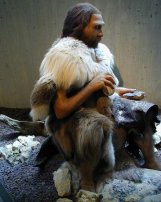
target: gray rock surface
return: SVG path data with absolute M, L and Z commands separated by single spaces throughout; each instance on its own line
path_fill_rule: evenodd
M 114 179 L 108 179 L 103 182 L 101 186 L 101 183 L 98 191 L 103 194 L 103 201 L 120 201 L 118 202 L 125 201 L 133 201 L 137 202 L 141 201 L 145 201 L 147 202 L 147 198 L 150 202 L 151 197 L 153 198 L 154 195 L 156 195 L 156 202 L 159 197 L 161 193 L 161 171 L 139 168 L 129 168 L 131 169 L 126 169 L 120 172 L 118 172 L 114 173 L 113 178 Z M 160 200 L 161 202 L 161 197 Z
M 143 202 L 160 202 L 161 200 L 161 194 L 156 194 L 158 195 L 153 195 L 145 197 L 142 201 Z

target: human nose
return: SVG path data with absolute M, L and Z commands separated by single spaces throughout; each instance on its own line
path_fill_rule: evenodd
M 99 37 L 103 37 L 103 31 L 101 29 L 98 34 Z

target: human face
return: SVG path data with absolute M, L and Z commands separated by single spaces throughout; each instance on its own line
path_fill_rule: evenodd
M 102 26 L 104 25 L 104 22 L 102 17 L 101 14 L 93 14 L 91 17 L 90 21 L 86 27 L 84 28 L 81 39 L 88 47 L 92 48 L 96 48 L 98 44 L 101 40 L 103 36 Z

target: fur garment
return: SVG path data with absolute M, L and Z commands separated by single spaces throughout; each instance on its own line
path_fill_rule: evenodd
M 90 81 L 97 75 L 101 73 L 107 73 L 112 75 L 115 81 L 116 85 L 118 85 L 118 80 L 114 74 L 112 70 L 114 63 L 113 56 L 108 48 L 103 44 L 99 43 L 97 48 L 93 49 L 86 46 L 82 41 L 75 39 L 71 37 L 64 37 L 66 38 L 59 39 L 54 43 L 45 56 L 41 64 L 40 69 L 40 78 L 35 85 L 34 89 L 31 96 L 31 107 L 32 109 L 30 114 L 34 121 L 39 120 L 43 120 L 48 116 L 49 110 L 49 106 L 57 89 L 63 89 L 69 91 L 74 88 L 74 89 L 78 89 L 83 87 L 86 83 Z

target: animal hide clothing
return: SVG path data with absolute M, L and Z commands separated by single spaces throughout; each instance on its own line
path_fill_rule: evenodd
M 75 39 L 71 37 L 64 37 L 66 38 L 59 39 L 54 43 L 45 56 L 41 64 L 40 69 L 40 78 L 37 82 L 32 93 L 31 98 L 31 107 L 32 109 L 30 114 L 35 122 L 37 120 L 42 120 L 46 118 L 49 112 L 49 106 L 52 100 L 57 89 L 62 89 L 68 92 L 72 89 L 80 89 L 97 75 L 101 73 L 111 74 L 115 81 L 117 86 L 119 82 L 113 72 L 114 59 L 109 49 L 103 44 L 99 43 L 97 48 L 88 48 L 82 41 Z M 109 94 L 112 94 L 112 89 L 109 88 Z

